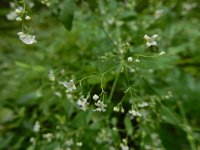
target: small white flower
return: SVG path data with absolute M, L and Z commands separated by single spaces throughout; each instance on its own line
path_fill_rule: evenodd
M 13 11 L 12 11 L 10 12 L 6 15 L 6 18 L 9 20 L 15 20 L 17 17 L 16 13 Z
M 148 105 L 148 103 L 146 102 L 144 102 L 140 104 L 137 105 L 142 108 L 143 107 L 147 107 Z
M 129 114 L 130 114 L 132 118 L 137 117 L 135 116 L 142 117 L 142 115 L 137 111 L 133 110 L 129 110 Z
M 138 58 L 134 61 L 137 63 L 141 62 L 140 61 Z
M 53 138 L 53 134 L 51 133 L 47 133 L 42 135 L 44 139 L 46 139 L 49 144 L 51 142 Z
M 19 39 L 24 43 L 27 44 L 33 44 L 37 42 L 35 39 L 35 36 L 33 35 L 26 34 L 23 32 L 18 32 Z
M 21 17 L 17 17 L 16 20 L 16 21 L 21 22 L 22 20 L 22 18 Z
M 93 100 L 97 101 L 99 98 L 99 96 L 95 94 L 93 97 Z
M 81 97 L 77 102 L 77 104 L 80 108 L 81 110 L 86 111 L 88 104 L 87 99 L 83 97 Z
M 133 60 L 133 58 L 132 57 L 128 57 L 127 60 L 128 62 L 132 62 Z
M 167 54 L 163 51 L 158 54 L 161 56 Z
M 157 42 L 155 41 L 158 36 L 159 35 L 155 34 L 151 37 L 147 35 L 144 35 L 144 39 L 146 40 L 146 47 L 153 46 L 151 45 L 157 46 Z
M 32 18 L 30 16 L 26 16 L 25 19 L 26 20 L 30 20 Z
M 65 140 L 65 145 L 69 146 L 69 147 L 73 145 L 74 143 L 74 142 L 72 138 L 70 139 L 66 141 Z
M 39 132 L 40 130 L 40 125 L 39 121 L 36 121 L 34 125 L 33 130 L 35 132 Z
M 101 101 L 99 100 L 98 99 L 97 103 L 94 104 L 98 107 L 93 111 L 105 112 L 106 110 L 104 109 L 108 106 Z
M 22 10 L 17 8 L 15 11 L 16 14 L 19 15 L 22 13 Z
M 66 88 L 67 88 L 66 92 L 71 92 L 77 89 L 76 88 L 76 87 L 73 80 L 71 80 L 68 82 L 64 81 L 66 82 L 61 82 L 62 85 Z

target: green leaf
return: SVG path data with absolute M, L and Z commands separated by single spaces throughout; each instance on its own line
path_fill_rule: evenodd
M 0 109 L 0 123 L 3 123 L 11 121 L 14 119 L 14 114 L 12 110 L 8 108 L 4 108 L 6 107 Z
M 126 116 L 124 120 L 125 129 L 127 134 L 128 135 L 130 136 L 131 134 L 132 136 L 133 130 L 132 124 L 130 118 Z
M 63 4 L 63 6 L 60 13 L 59 18 L 59 19 L 66 29 L 70 31 L 72 28 L 72 24 L 74 16 L 74 0 L 65 0 Z
M 163 121 L 170 124 L 177 126 L 179 126 L 181 124 L 179 118 L 178 120 L 178 116 L 169 109 L 168 107 L 162 106 L 160 110 L 160 114 L 162 118 Z
M 27 64 L 22 62 L 16 61 L 15 63 L 17 67 L 24 68 L 25 69 L 29 69 L 31 67 Z

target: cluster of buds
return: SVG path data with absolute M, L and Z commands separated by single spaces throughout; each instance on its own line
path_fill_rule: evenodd
M 6 15 L 7 19 L 10 20 L 15 20 L 19 22 L 22 22 L 22 28 L 23 30 L 26 29 L 27 31 L 27 26 L 25 26 L 25 21 L 30 21 L 31 19 L 31 18 L 28 14 L 28 10 L 27 12 L 26 7 L 32 8 L 34 5 L 34 3 L 32 2 L 27 2 L 29 3 L 22 2 L 23 7 L 21 6 L 19 6 L 14 3 L 10 3 L 10 6 L 13 10 Z M 20 31 L 22 32 L 18 32 L 17 35 L 18 35 L 20 40 L 25 44 L 33 44 L 37 42 L 35 39 L 35 35 L 31 35 L 28 33 L 26 33 L 30 31 L 24 32 L 24 31 Z
M 31 18 L 28 14 L 28 13 L 25 8 L 25 7 L 20 6 L 16 6 L 16 4 L 14 3 L 10 3 L 10 6 L 13 10 L 9 12 L 6 16 L 8 20 L 15 20 L 19 22 L 23 22 L 21 21 L 25 20 L 29 21 Z M 28 5 L 31 9 L 34 5 L 34 3 L 30 2 L 29 4 L 28 2 Z
M 23 19 L 23 15 L 24 17 L 25 20 L 29 21 L 31 18 L 30 16 L 26 15 L 24 15 L 25 13 L 23 8 L 21 9 L 17 8 L 15 11 L 15 12 L 17 15 L 16 21 L 21 22 Z M 21 8 L 21 7 L 20 6 L 20 8 Z

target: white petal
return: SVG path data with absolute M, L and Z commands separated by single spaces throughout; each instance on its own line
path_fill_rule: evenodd
M 152 37 L 154 40 L 158 37 L 157 33 L 156 35 L 155 33 Z
M 153 45 L 157 46 L 157 42 L 155 41 L 154 41 L 150 44 Z
M 146 46 L 148 47 L 152 45 L 151 44 L 150 42 L 146 42 Z
M 150 38 L 148 35 L 144 35 L 144 39 L 147 40 Z
M 14 11 L 10 11 L 12 12 L 9 12 L 6 16 L 8 20 L 15 20 L 17 17 L 16 13 Z

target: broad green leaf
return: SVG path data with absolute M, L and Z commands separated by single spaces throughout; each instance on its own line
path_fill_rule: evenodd
M 59 18 L 59 19 L 66 29 L 70 31 L 72 27 L 73 17 L 74 19 L 74 12 L 73 14 L 74 10 L 74 0 L 66 0 L 63 2 L 63 6 L 60 13 Z

